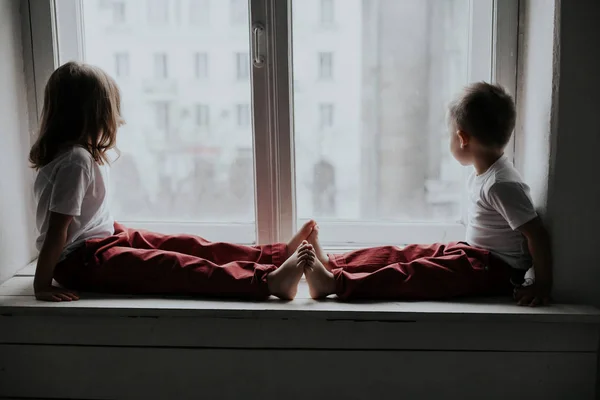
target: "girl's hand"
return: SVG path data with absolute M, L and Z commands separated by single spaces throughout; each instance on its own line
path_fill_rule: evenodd
M 75 293 L 66 289 L 50 286 L 51 287 L 40 289 L 35 291 L 35 296 L 37 300 L 43 301 L 54 302 L 58 302 L 67 301 L 67 302 L 79 300 L 79 296 Z

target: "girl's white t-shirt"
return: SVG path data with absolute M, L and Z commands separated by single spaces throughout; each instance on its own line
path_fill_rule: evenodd
M 50 211 L 74 217 L 68 229 L 66 245 L 62 252 L 61 259 L 89 239 L 107 237 L 114 234 L 114 221 L 109 211 L 108 202 L 108 192 L 109 166 L 98 164 L 87 150 L 79 146 L 75 146 L 59 155 L 50 163 L 39 169 L 34 185 L 34 193 L 36 204 L 36 224 L 40 233 L 36 242 L 37 250 L 41 250 L 48 230 Z

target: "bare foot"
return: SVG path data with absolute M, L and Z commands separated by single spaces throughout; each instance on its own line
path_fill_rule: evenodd
M 299 259 L 304 266 L 304 271 L 309 288 L 310 296 L 314 299 L 321 299 L 335 293 L 336 285 L 334 277 L 332 273 L 326 269 L 314 251 L 310 251 L 309 253 L 303 252 Z
M 307 241 L 303 241 L 295 252 L 277 269 L 267 275 L 267 282 L 270 293 L 271 294 L 285 300 L 293 300 L 297 294 L 298 284 L 304 272 L 304 264 L 300 264 L 300 256 L 306 257 L 306 254 L 312 251 L 312 247 Z
M 317 258 L 323 265 L 327 270 L 331 271 L 332 269 L 330 265 L 328 256 L 322 248 L 320 244 L 318 234 L 319 236 L 319 227 L 317 224 L 312 230 L 312 231 L 308 237 L 307 240 L 314 248 L 315 253 Z
M 301 228 L 292 238 L 287 244 L 287 256 L 291 257 L 297 249 L 302 243 L 304 241 L 308 238 L 316 224 L 315 220 L 310 220 L 301 227 Z

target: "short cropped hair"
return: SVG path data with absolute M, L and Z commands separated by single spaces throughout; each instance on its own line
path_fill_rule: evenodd
M 474 137 L 486 146 L 496 148 L 503 148 L 509 141 L 515 126 L 516 118 L 516 111 L 513 99 L 503 87 L 483 82 L 479 82 L 467 86 L 459 97 L 452 102 L 449 107 L 449 116 L 456 124 L 459 129 Z

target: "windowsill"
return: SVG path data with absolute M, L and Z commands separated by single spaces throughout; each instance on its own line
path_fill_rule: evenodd
M 410 322 L 425 321 L 488 322 L 596 323 L 600 323 L 600 310 L 590 306 L 558 304 L 541 308 L 518 307 L 507 298 L 483 298 L 446 302 L 377 302 L 373 301 L 348 303 L 336 301 L 334 297 L 323 301 L 316 301 L 309 298 L 306 282 L 301 280 L 298 296 L 291 302 L 284 302 L 273 298 L 264 302 L 255 302 L 228 300 L 196 299 L 188 297 L 169 297 L 113 296 L 85 294 L 82 300 L 70 303 L 48 303 L 36 301 L 32 291 L 33 269 L 31 264 L 0 286 L 0 315 L 70 315 L 93 316 L 150 317 L 193 317 L 206 318 L 275 319 L 349 320 Z

